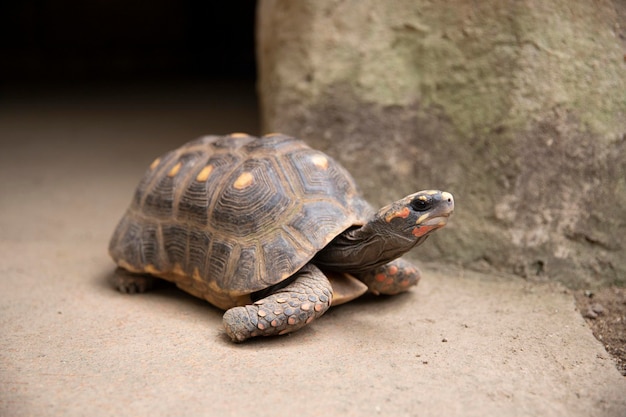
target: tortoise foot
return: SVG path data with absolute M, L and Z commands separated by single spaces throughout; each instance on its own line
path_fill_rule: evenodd
M 117 268 L 114 274 L 111 278 L 111 283 L 119 292 L 130 294 L 139 293 L 143 293 L 150 290 L 154 285 L 156 278 L 146 275 L 133 274 L 121 268 Z
M 314 266 L 308 264 L 298 272 L 294 281 L 289 285 L 250 305 L 232 308 L 224 313 L 223 322 L 226 332 L 234 342 L 241 342 L 251 337 L 280 335 L 292 332 L 303 327 L 322 315 L 330 306 L 332 298 L 332 289 L 330 283 L 324 274 Z
M 392 295 L 407 291 L 411 287 L 417 285 L 421 277 L 421 274 L 417 266 L 401 258 L 395 260 L 367 272 L 357 275 L 358 278 L 368 286 L 370 292 L 377 295 L 381 294 Z

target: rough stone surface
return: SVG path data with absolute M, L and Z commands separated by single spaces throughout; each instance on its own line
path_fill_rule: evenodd
M 364 298 L 329 310 L 319 321 L 293 335 L 233 345 L 221 328 L 221 311 L 166 284 L 142 296 L 117 293 L 108 283 L 115 266 L 105 251 L 114 226 L 127 206 L 140 176 L 155 156 L 207 132 L 255 131 L 254 97 L 216 94 L 217 86 L 143 95 L 132 91 L 117 97 L 90 95 L 91 99 L 25 97 L 0 103 L 0 299 L 0 416 L 275 416 L 278 409 L 283 415 L 316 416 L 321 413 L 349 416 L 576 416 L 621 417 L 626 415 L 626 382 L 574 307 L 573 297 L 554 284 L 533 284 L 513 276 L 479 274 L 444 265 L 422 264 L 424 276 L 417 289 L 401 296 Z
M 258 3 L 258 48 L 263 129 L 298 135 L 336 157 L 356 175 L 370 200 L 380 204 L 421 188 L 442 188 L 453 192 L 458 203 L 456 218 L 447 235 L 434 236 L 427 251 L 428 257 L 482 269 L 498 269 L 537 279 L 557 279 L 572 288 L 626 282 L 626 166 L 626 3 L 620 1 L 563 0 L 546 2 L 536 0 L 467 2 L 459 0 L 445 3 L 430 0 L 306 1 L 272 0 Z

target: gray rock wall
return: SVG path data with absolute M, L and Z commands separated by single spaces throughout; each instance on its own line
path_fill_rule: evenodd
M 538 0 L 500 1 L 358 0 L 264 0 L 259 2 L 257 35 L 263 129 L 296 135 L 340 160 L 354 174 L 371 203 L 383 204 L 421 188 L 441 188 L 454 193 L 458 209 L 452 221 L 416 253 L 419 259 L 460 263 L 471 268 L 509 270 L 530 278 L 557 279 L 573 287 L 626 282 L 626 3 L 619 0 Z

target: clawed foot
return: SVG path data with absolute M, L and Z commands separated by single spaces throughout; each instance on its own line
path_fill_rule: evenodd
M 156 278 L 146 275 L 133 274 L 121 268 L 118 268 L 110 279 L 112 285 L 118 290 L 123 293 L 130 294 L 143 293 L 153 288 Z

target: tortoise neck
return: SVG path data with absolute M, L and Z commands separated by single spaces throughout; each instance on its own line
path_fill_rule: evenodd
M 390 230 L 389 225 L 385 218 L 377 213 L 364 226 L 351 228 L 339 235 L 317 254 L 313 261 L 317 265 L 323 269 L 354 273 L 361 273 L 387 263 L 401 256 L 414 247 L 422 243 L 428 236 L 423 236 L 419 238 L 405 236 Z

